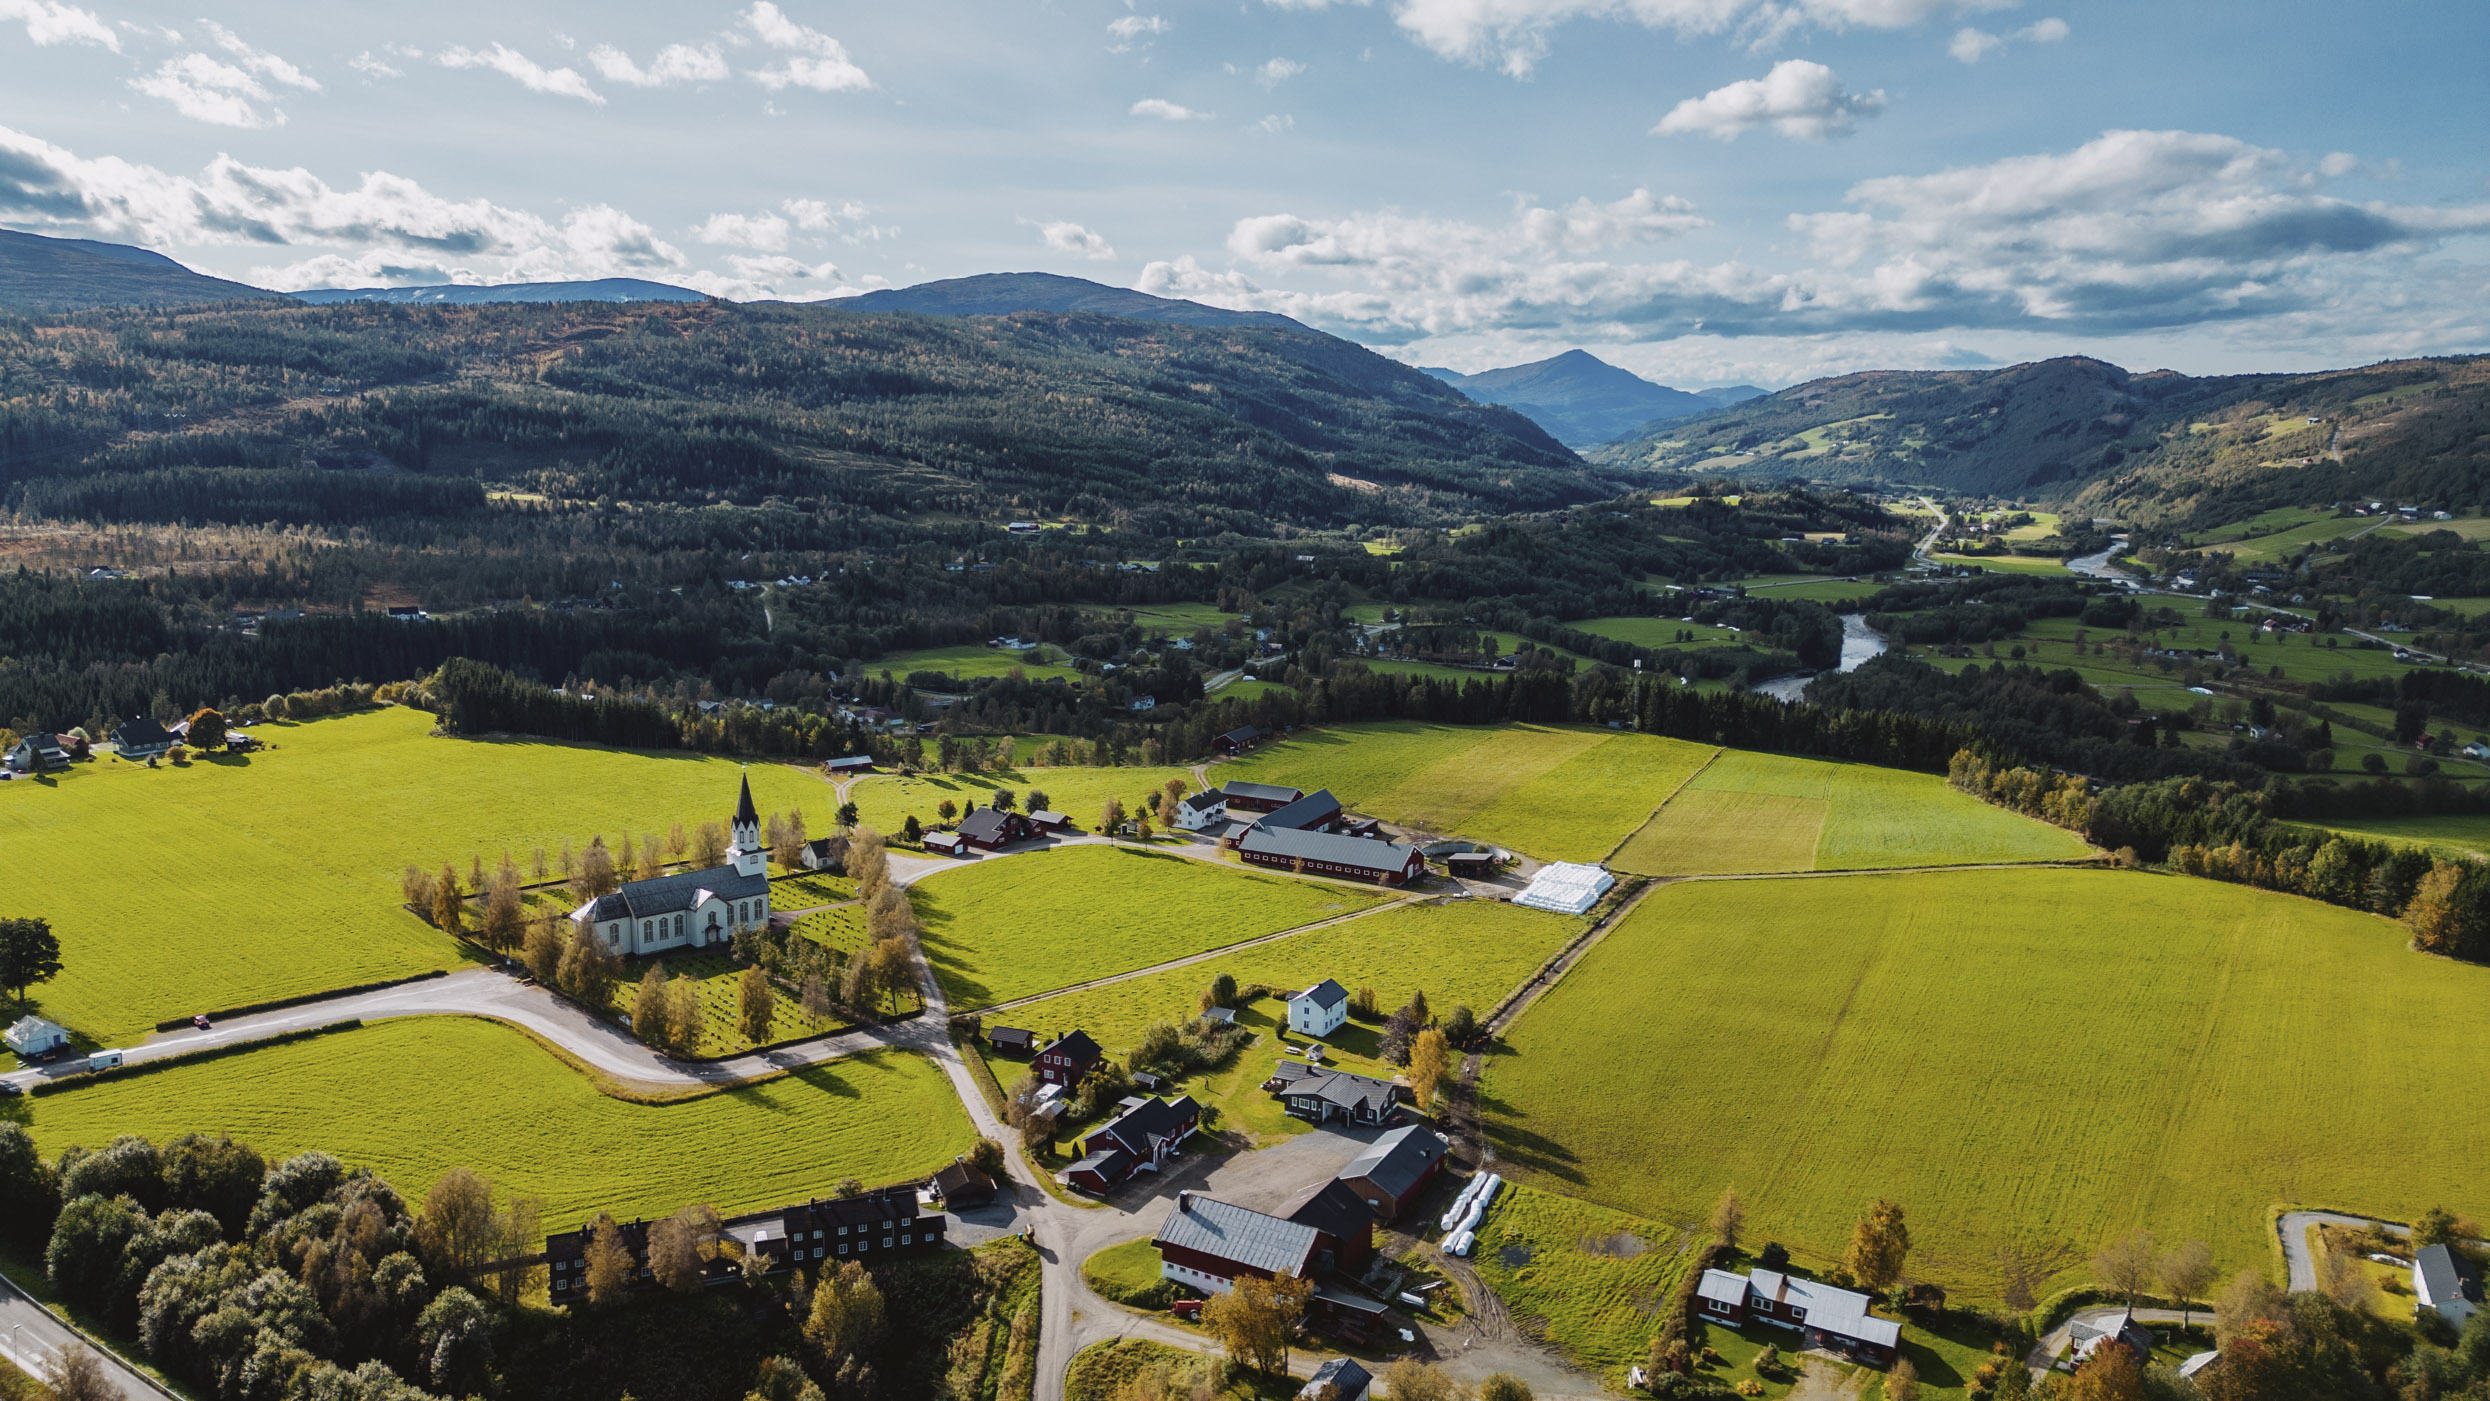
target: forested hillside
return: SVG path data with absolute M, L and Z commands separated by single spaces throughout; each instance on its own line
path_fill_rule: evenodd
M 1924 486 L 1965 493 L 2033 497 L 2140 524 L 2205 526 L 2248 517 L 2270 507 L 2373 497 L 2462 512 L 2490 501 L 2490 357 L 2396 362 L 2319 374 L 2192 377 L 2164 371 L 2135 374 L 2098 360 L 2065 358 L 1991 371 L 1871 372 L 1820 380 L 1681 422 L 1593 455 L 1608 464 L 1751 476 L 1781 473 L 1834 482 Z
M 655 511 L 774 505 L 800 508 L 802 544 L 832 548 L 872 537 L 875 517 L 1137 523 L 1164 534 L 1301 525 L 1421 523 L 1467 513 L 1540 509 L 1600 497 L 1614 488 L 1519 414 L 1470 401 L 1424 375 L 1328 335 L 1286 329 L 1184 326 L 1079 314 L 963 319 L 708 303 L 698 305 L 421 307 L 360 305 L 97 312 L 0 323 L 0 467 L 10 503 L 31 512 L 102 520 L 369 525 L 483 510 L 481 488 L 521 504 L 631 503 Z
M 279 293 L 195 273 L 171 259 L 145 249 L 81 239 L 62 239 L 0 229 L 0 313 L 43 313 L 109 306 L 171 306 L 239 300 L 283 301 Z

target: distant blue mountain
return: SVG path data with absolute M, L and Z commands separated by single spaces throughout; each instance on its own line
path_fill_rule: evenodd
M 193 272 L 172 259 L 150 250 L 93 240 L 60 238 L 0 229 L 0 309 L 18 312 L 51 312 L 114 306 L 165 307 L 241 300 L 276 299 L 279 294 Z
M 1254 326 L 1308 331 L 1302 323 L 1276 313 L 1229 310 L 1187 300 L 1166 298 L 1071 277 L 1044 273 L 998 273 L 935 281 L 904 288 L 875 291 L 829 303 L 841 309 L 863 312 L 900 312 L 944 316 L 1008 315 L 1021 312 L 1085 313 L 1204 326 Z
M 1723 407 L 1720 401 L 1653 383 L 1577 349 L 1543 361 L 1466 375 L 1446 369 L 1428 368 L 1424 372 L 1448 383 L 1474 400 L 1505 405 L 1532 419 L 1566 445 L 1580 449 L 1619 439 L 1655 420 L 1689 416 Z
M 346 289 L 313 289 L 290 294 L 313 305 L 363 301 L 408 305 L 476 305 L 506 303 L 605 302 L 697 302 L 708 300 L 704 294 L 685 288 L 639 279 L 612 278 L 595 280 L 489 285 L 452 284 L 424 286 Z
M 1726 406 L 1769 395 L 1772 391 L 1751 385 L 1710 388 L 1692 391 L 1700 397 L 1714 401 L 1718 406 Z

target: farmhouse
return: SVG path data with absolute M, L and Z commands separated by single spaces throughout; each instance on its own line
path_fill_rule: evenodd
M 1334 1181 L 1350 1189 L 1381 1221 L 1392 1221 L 1425 1191 L 1438 1175 L 1449 1151 L 1445 1140 L 1428 1128 L 1411 1124 L 1383 1134 L 1339 1171 Z
M 944 1244 L 946 1220 L 940 1213 L 921 1214 L 913 1187 L 902 1185 L 843 1199 L 814 1199 L 803 1204 L 725 1219 L 722 1231 L 777 1267 L 790 1261 L 814 1262 L 848 1257 L 877 1258 L 887 1253 L 919 1253 Z M 549 1297 L 556 1304 L 587 1296 L 586 1254 L 594 1222 L 575 1230 L 547 1236 L 544 1254 L 550 1276 Z M 635 1285 L 654 1282 L 648 1263 L 648 1222 L 636 1220 L 619 1226 L 619 1234 L 633 1261 Z M 738 1276 L 733 1262 L 723 1256 L 708 1262 L 706 1282 L 715 1283 Z
M 2416 1253 L 2413 1271 L 2413 1286 L 2418 1309 L 2433 1309 L 2460 1330 L 2479 1309 L 2482 1301 L 2481 1285 L 2469 1261 L 2443 1242 L 2423 1248 Z
M 1386 1311 L 1381 1303 L 1317 1276 L 1328 1271 L 1324 1261 L 1343 1259 L 1342 1241 L 1313 1224 L 1277 1217 L 1215 1200 L 1192 1191 L 1182 1191 L 1152 1241 L 1162 1252 L 1162 1277 L 1205 1293 L 1227 1293 L 1239 1276 L 1316 1278 L 1311 1313 L 1315 1321 L 1353 1340 L 1361 1340 Z
M 1349 997 L 1345 988 L 1334 979 L 1327 978 L 1315 985 L 1288 998 L 1288 1024 L 1292 1030 L 1307 1036 L 1326 1036 L 1337 1030 L 1346 1019 Z
M 1900 1324 L 1868 1315 L 1868 1296 L 1765 1269 L 1756 1269 L 1747 1277 L 1719 1269 L 1706 1269 L 1697 1290 L 1699 1315 L 1738 1328 L 1749 1318 L 1800 1331 L 1809 1348 L 1830 1348 L 1874 1366 L 1887 1366 L 1895 1359 Z
M 1234 842 L 1241 859 L 1247 863 L 1290 870 L 1297 873 L 1322 875 L 1396 886 L 1425 874 L 1425 857 L 1411 846 L 1377 839 L 1309 831 L 1269 830 L 1258 825 L 1244 831 Z
M 834 874 L 843 874 L 849 839 L 839 836 L 828 836 L 805 842 L 799 851 L 799 861 L 809 870 Z
M 1219 792 L 1212 790 L 1187 795 L 1177 803 L 1175 824 L 1184 831 L 1198 832 L 1226 822 L 1225 798 Z
M 1287 1113 L 1317 1124 L 1339 1121 L 1358 1126 L 1381 1126 L 1392 1116 L 1400 1099 L 1401 1087 L 1390 1081 L 1283 1060 L 1262 1088 L 1282 1100 Z
M 1339 825 L 1343 810 L 1337 799 L 1326 789 L 1301 797 L 1250 821 L 1250 827 L 1268 831 L 1283 831 L 1331 832 Z
M 2126 1347 L 2133 1355 L 2140 1366 L 2150 1361 L 2155 1336 L 2135 1320 L 2130 1307 L 2114 1318 L 2103 1318 L 2096 1320 L 2077 1319 L 2070 1326 L 2069 1335 L 2072 1347 L 2065 1365 L 2071 1371 L 2090 1359 L 2102 1346 L 2115 1344 Z
M 126 759 L 150 759 L 162 756 L 178 745 L 179 740 L 153 719 L 142 716 L 125 721 L 113 731 L 111 737 L 117 755 Z
M 738 805 L 731 822 L 733 842 L 725 865 L 626 883 L 613 893 L 584 902 L 569 915 L 575 934 L 601 934 L 610 949 L 625 955 L 644 955 L 687 947 L 707 947 L 725 942 L 735 933 L 768 926 L 769 910 L 768 862 L 760 842 L 760 823 L 746 779 L 742 780 Z
M 957 831 L 961 841 L 983 850 L 996 850 L 1013 841 L 1026 839 L 1033 833 L 1028 819 L 1019 814 L 989 807 L 971 810 L 959 824 Z
M 936 1174 L 931 1183 L 933 1193 L 943 1204 L 946 1211 L 957 1211 L 982 1205 L 992 1200 L 996 1191 L 996 1184 L 991 1176 L 962 1156 Z
M 1303 790 L 1291 787 L 1230 780 L 1218 791 L 1225 805 L 1231 809 L 1250 812 L 1272 812 L 1305 797 Z
M 997 1052 L 1018 1055 L 1030 1055 L 1036 1050 L 1034 1033 L 1028 1029 L 1005 1026 L 997 1026 L 987 1029 L 988 1044 Z
M 1318 1367 L 1298 1394 L 1299 1401 L 1358 1401 L 1372 1384 L 1371 1373 L 1353 1359 L 1343 1356 L 1328 1359 Z
M 1200 1107 L 1188 1095 L 1173 1101 L 1133 1096 L 1120 1101 L 1117 1116 L 1078 1145 L 1084 1156 L 1067 1170 L 1066 1178 L 1074 1187 L 1101 1194 L 1140 1171 L 1156 1171 L 1199 1126 Z
M 7 754 L 6 761 L 8 767 L 22 773 L 39 773 L 68 766 L 69 755 L 54 734 L 30 734 L 21 739 Z
M 1254 726 L 1244 726 L 1217 736 L 1213 744 L 1224 755 L 1235 755 L 1250 749 L 1264 737 L 1264 733 Z
M 1041 1082 L 1069 1087 L 1075 1086 L 1104 1055 L 1100 1046 L 1082 1030 L 1076 1029 L 1037 1052 L 1033 1068 Z

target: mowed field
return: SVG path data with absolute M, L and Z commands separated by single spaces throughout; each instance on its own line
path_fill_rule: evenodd
M 1673 796 L 1652 821 L 1628 839 L 1612 860 L 1616 869 L 1647 875 L 1770 873 L 2080 859 L 2089 851 L 2080 836 L 1975 799 L 1954 789 L 1940 776 L 1870 766 L 1726 749 Z
M 1184 1022 L 1199 1012 L 1199 997 L 1223 971 L 1244 985 L 1296 990 L 1331 976 L 1353 991 L 1372 986 L 1387 1011 L 1422 990 L 1439 1016 L 1466 1004 L 1481 1018 L 1582 929 L 1580 920 L 1496 902 L 1469 900 L 1387 908 L 1343 923 L 1113 985 L 1064 994 L 987 1018 L 987 1024 L 1027 1027 L 1048 1036 L 1084 1028 L 1112 1056 L 1127 1051 L 1155 1021 Z M 1275 1059 L 1286 1006 L 1276 999 L 1261 999 L 1239 1009 L 1239 1023 L 1261 1038 L 1232 1066 L 1189 1085 L 1196 1094 L 1219 1103 L 1236 1125 L 1272 1138 L 1306 1127 L 1286 1117 L 1256 1088 Z M 1390 1074 L 1372 1059 L 1379 1029 L 1352 1020 L 1328 1040 L 1348 1068 Z M 1007 1088 L 1027 1071 L 1026 1061 L 996 1055 L 979 1044 L 999 1084 Z
M 2291 824 L 2362 838 L 2418 847 L 2446 860 L 2490 860 L 2490 819 L 2477 816 L 2417 816 L 2377 818 L 2350 818 Z
M 44 1014 L 109 1045 L 125 1041 L 172 1017 L 455 965 L 457 947 L 399 907 L 402 868 L 484 858 L 489 868 L 506 848 L 524 868 L 534 846 L 650 832 L 729 817 L 740 766 L 731 760 L 534 742 L 433 738 L 429 713 L 393 707 L 302 723 L 253 726 L 273 749 L 151 769 L 103 758 L 47 780 L 0 787 L 0 842 L 12 872 L 42 872 L 41 880 L 11 880 L 10 913 L 48 917 L 62 938 L 65 972 L 33 993 Z M 832 788 L 811 770 L 757 763 L 748 770 L 761 809 L 802 808 L 813 831 L 826 831 L 836 805 Z
M 1350 809 L 1424 830 L 1498 843 L 1542 860 L 1598 861 L 1639 826 L 1715 751 L 1706 745 L 1602 729 L 1516 725 L 1471 728 L 1410 722 L 1377 722 L 1309 731 L 1209 770 L 1215 783 L 1238 779 L 1331 789 Z
M 922 946 L 953 1007 L 962 1011 L 1090 980 L 1368 908 L 1387 897 L 1355 886 L 1266 874 L 1141 848 L 1083 845 L 975 862 L 924 877 L 909 892 L 923 929 Z
M 656 1107 L 601 1096 L 581 1074 L 517 1031 L 481 1019 L 423 1018 L 402 1020 L 25 1101 L 35 1139 L 48 1158 L 72 1143 L 99 1148 L 120 1133 L 140 1133 L 160 1143 L 184 1131 L 230 1132 L 274 1160 L 314 1147 L 377 1172 L 415 1200 L 448 1167 L 466 1165 L 510 1188 L 544 1198 L 548 1228 L 609 1208 L 625 1220 L 704 1200 L 729 1213 L 825 1195 L 845 1176 L 878 1185 L 933 1171 L 967 1149 L 976 1137 L 944 1074 L 924 1057 L 890 1051 L 850 1057 L 761 1084 Z
M 1746 1198 L 1751 1238 L 1780 1240 L 1813 1265 L 1836 1259 L 1861 1208 L 1881 1194 L 1908 1208 L 1915 1275 L 1977 1297 L 1995 1290 L 1992 1249 L 2010 1234 L 2064 1240 L 2080 1262 L 2111 1235 L 2140 1225 L 2167 1239 L 2206 1239 L 2225 1270 L 2275 1266 L 2267 1211 L 2300 1202 L 2406 1220 L 2436 1204 L 2477 1216 L 2490 1208 L 2479 1148 L 2490 1136 L 2476 1059 L 2448 1050 L 2490 1044 L 2490 969 L 2412 954 L 2395 923 L 2292 897 L 2173 876 L 2051 869 L 1678 884 L 1652 894 L 1519 1020 L 1484 1070 L 1480 1103 L 1503 1171 L 1665 1222 L 1697 1222 L 1725 1185 Z

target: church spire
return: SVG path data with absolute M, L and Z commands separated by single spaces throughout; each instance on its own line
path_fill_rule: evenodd
M 759 823 L 759 817 L 750 791 L 748 773 L 742 776 L 738 806 L 733 821 L 737 827 L 749 826 L 757 830 Z

